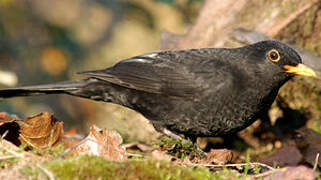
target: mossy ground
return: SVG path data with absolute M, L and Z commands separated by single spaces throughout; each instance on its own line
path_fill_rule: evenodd
M 136 179 L 158 179 L 156 180 L 169 179 L 225 179 L 241 179 L 246 173 L 241 174 L 232 170 L 223 168 L 215 171 L 203 166 L 179 165 L 169 160 L 159 160 L 152 158 L 148 155 L 142 158 L 135 158 L 121 162 L 110 161 L 105 158 L 91 155 L 65 154 L 62 156 L 64 148 L 62 146 L 52 147 L 42 150 L 29 150 L 24 157 L 16 156 L 20 153 L 25 153 L 26 146 L 20 148 L 13 154 L 17 154 L 11 158 L 0 160 L 0 166 L 2 173 L 6 172 L 10 173 L 14 169 L 20 173 L 18 177 L 28 179 L 50 179 L 50 177 L 54 177 L 56 179 Z M 182 158 L 191 154 L 196 150 L 191 143 L 178 141 L 170 139 L 166 139 L 157 143 L 164 148 L 170 147 L 168 153 L 172 153 L 177 158 Z M 5 152 L 9 155 L 13 155 L 12 152 Z M 170 152 L 176 150 L 177 153 Z
M 139 160 L 131 160 L 123 162 L 113 162 L 101 157 L 84 155 L 82 155 L 68 159 L 59 159 L 43 162 L 42 167 L 46 169 L 59 179 L 152 179 L 160 180 L 165 179 L 183 179 L 181 180 L 190 179 L 228 179 L 232 178 L 237 179 L 241 177 L 232 171 L 224 170 L 216 172 L 211 172 L 208 168 L 200 166 L 198 167 L 187 167 L 176 165 L 170 162 L 151 159 Z M 48 176 L 41 168 L 30 164 L 22 168 L 21 171 L 28 179 L 35 179 Z
M 180 159 L 183 159 L 188 156 L 201 156 L 201 152 L 198 151 L 196 147 L 197 146 L 194 146 L 192 142 L 188 140 L 189 141 L 183 141 L 179 139 L 176 139 L 166 138 L 154 143 L 162 149 L 167 153 Z

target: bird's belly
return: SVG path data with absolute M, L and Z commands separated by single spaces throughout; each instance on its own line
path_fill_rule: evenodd
M 177 133 L 181 133 L 186 135 L 201 136 L 223 136 L 238 131 L 247 127 L 250 125 L 267 111 L 274 99 L 275 99 L 276 93 L 266 95 L 270 98 L 257 98 L 257 96 L 229 96 L 228 98 L 210 99 L 210 98 L 195 100 L 183 98 L 173 98 L 160 95 L 150 94 L 146 94 L 142 95 L 140 94 L 134 94 L 130 97 L 131 101 L 129 107 L 139 112 L 149 119 L 156 129 L 166 128 Z
M 195 107 L 189 109 L 180 111 L 181 113 L 171 117 L 169 115 L 169 119 L 165 120 L 166 124 L 166 128 L 175 132 L 182 133 L 188 135 L 213 137 L 214 136 L 223 136 L 231 133 L 236 132 L 248 126 L 254 122 L 259 116 L 261 112 L 256 113 L 251 107 L 245 108 L 246 107 L 238 108 L 234 108 L 224 107 L 218 111 L 206 109 L 199 109 Z
M 165 127 L 175 132 L 182 133 L 188 135 L 208 137 L 219 136 L 224 136 L 232 133 L 237 132 L 247 127 L 259 118 L 268 110 L 274 99 L 271 95 L 268 99 L 263 98 L 263 99 L 256 98 L 255 96 L 251 97 L 250 96 L 239 99 L 235 98 L 227 103 L 224 101 L 201 101 L 204 103 L 186 102 L 186 101 L 181 104 L 176 106 L 168 114 L 164 122 Z

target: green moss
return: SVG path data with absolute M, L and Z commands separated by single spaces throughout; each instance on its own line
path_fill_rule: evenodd
M 202 167 L 187 167 L 179 166 L 169 162 L 153 160 L 149 159 L 149 160 L 138 161 L 132 160 L 124 162 L 113 162 L 97 156 L 89 156 L 79 156 L 75 158 L 64 160 L 56 160 L 47 162 L 42 165 L 44 167 L 54 174 L 53 175 L 59 179 L 130 179 L 161 179 L 187 179 L 225 179 L 232 176 L 235 178 L 239 176 L 227 170 L 211 173 L 208 168 Z M 44 175 L 43 171 L 39 168 L 28 166 L 21 170 L 29 179 L 36 178 Z
M 1 159 L 0 162 L 0 169 L 4 169 L 14 165 L 15 164 L 19 162 L 19 158 L 15 157 L 10 157 L 12 158 L 5 159 Z
M 55 158 L 56 157 L 60 156 L 63 152 L 65 149 L 63 144 L 60 144 L 56 146 L 46 148 L 42 149 L 36 149 L 31 147 L 26 144 L 24 144 L 18 147 L 22 150 L 29 150 L 33 153 L 37 155 L 46 156 L 51 156 Z
M 0 148 L 0 153 L 2 158 L 0 160 L 0 170 L 6 168 L 7 168 L 17 163 L 18 163 L 20 158 L 15 156 L 10 152 L 8 151 L 4 148 Z
M 311 127 L 313 130 L 319 133 L 321 133 L 321 126 L 319 121 L 313 121 Z
M 154 143 L 166 151 L 170 155 L 178 157 L 179 159 L 183 159 L 188 156 L 190 155 L 195 156 L 201 156 L 201 154 L 193 144 L 191 141 L 183 141 L 179 139 L 175 139 L 168 138 L 164 139 L 163 139 L 158 142 Z

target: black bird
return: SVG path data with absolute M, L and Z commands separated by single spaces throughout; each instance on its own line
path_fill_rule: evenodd
M 223 48 L 209 48 L 159 52 L 146 54 L 123 60 L 111 67 L 102 70 L 88 71 L 79 73 L 90 77 L 84 79 L 74 80 L 45 85 L 30 86 L 0 90 L 0 98 L 6 98 L 18 96 L 25 96 L 43 94 L 66 94 L 118 104 L 134 110 L 142 114 L 152 123 L 156 130 L 164 133 L 172 137 L 179 138 L 176 134 L 181 133 L 190 138 L 203 137 L 224 136 L 242 130 L 266 113 L 276 97 L 279 89 L 284 83 L 296 75 L 309 76 L 315 76 L 314 71 L 301 63 L 301 59 L 297 52 L 288 46 L 278 41 L 263 41 L 251 45 L 233 49 Z

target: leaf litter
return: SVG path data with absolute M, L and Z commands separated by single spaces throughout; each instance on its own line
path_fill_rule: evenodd
M 316 173 L 310 168 L 300 165 L 303 159 L 310 159 L 305 162 L 312 164 L 311 157 L 315 158 L 315 154 L 310 154 L 317 151 L 315 146 L 312 147 L 313 150 L 306 150 L 311 144 L 306 145 L 295 144 L 284 146 L 277 150 L 272 154 L 261 159 L 257 162 L 236 163 L 232 163 L 235 159 L 235 152 L 225 149 L 211 149 L 206 156 L 200 156 L 197 152 L 193 144 L 185 144 L 182 142 L 174 140 L 162 140 L 162 143 L 157 146 L 152 146 L 136 142 L 122 145 L 122 137 L 115 131 L 111 131 L 103 130 L 94 125 L 90 127 L 89 135 L 81 140 L 81 136 L 73 129 L 64 133 L 63 122 L 58 121 L 51 113 L 45 112 L 25 119 L 21 119 L 15 115 L 4 113 L 0 113 L 0 121 L 1 143 L 0 162 L 4 162 L 9 159 L 18 159 L 18 162 L 26 162 L 21 164 L 25 165 L 30 161 L 37 159 L 42 163 L 54 157 L 46 157 L 46 154 L 35 154 L 29 151 L 32 149 L 43 149 L 57 147 L 63 144 L 64 152 L 60 153 L 59 158 L 68 158 L 67 154 L 73 154 L 77 156 L 86 155 L 93 155 L 101 157 L 111 161 L 120 162 L 124 162 L 133 159 L 135 156 L 127 151 L 139 152 L 144 154 L 136 157 L 138 161 L 144 161 L 148 159 L 155 159 L 172 163 L 187 167 L 196 167 L 200 166 L 205 167 L 214 172 L 229 169 L 235 172 L 241 176 L 246 172 L 247 177 L 256 178 L 263 177 L 269 179 L 290 179 L 294 177 L 317 177 Z M 320 134 L 304 129 L 298 132 L 297 139 L 314 137 L 316 142 L 321 141 Z M 37 167 L 39 169 L 50 178 L 54 177 L 48 169 L 47 169 L 38 162 Z M 17 172 L 17 168 L 22 166 L 11 165 L 12 172 Z M 280 169 L 271 167 L 276 163 L 279 167 L 285 167 Z M 4 173 L 0 173 L 0 177 L 4 177 Z M 72 140 L 72 136 L 77 137 Z M 17 177 L 22 175 L 18 173 Z M 23 145 L 23 149 L 19 148 Z

